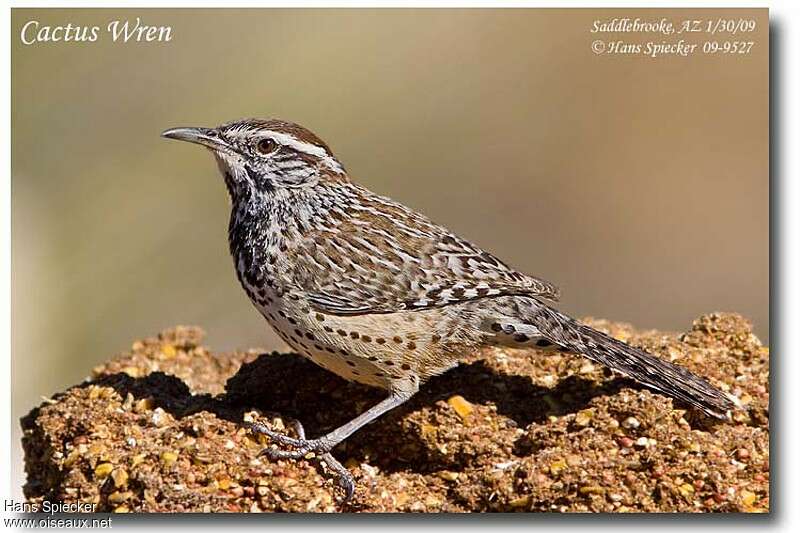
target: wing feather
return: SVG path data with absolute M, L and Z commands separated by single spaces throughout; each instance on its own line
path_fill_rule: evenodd
M 312 231 L 307 234 L 295 252 L 293 280 L 308 296 L 309 303 L 319 311 L 332 314 L 347 315 L 384 313 L 440 307 L 477 299 L 509 295 L 520 295 L 557 301 L 559 296 L 558 288 L 550 282 L 518 272 L 487 252 L 396 202 L 372 195 L 360 203 L 357 209 L 350 209 L 336 221 L 336 225 Z

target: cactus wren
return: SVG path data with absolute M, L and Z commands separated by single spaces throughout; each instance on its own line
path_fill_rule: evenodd
M 211 150 L 223 175 L 232 203 L 228 240 L 239 281 L 256 308 L 289 346 L 315 363 L 346 379 L 385 389 L 388 397 L 346 424 L 319 438 L 306 439 L 301 425 L 294 439 L 254 423 L 250 427 L 288 449 L 269 448 L 261 452 L 272 458 L 301 458 L 312 451 L 337 474 L 349 499 L 354 487 L 352 476 L 328 453 L 339 443 L 366 424 L 408 400 L 429 378 L 455 367 L 464 354 L 483 345 L 550 348 L 581 355 L 720 419 L 737 404 L 737 400 L 681 367 L 651 355 L 582 324 L 545 303 L 558 300 L 559 290 L 547 281 L 518 272 L 489 253 L 406 207 L 354 183 L 327 145 L 310 131 L 289 121 L 246 119 L 211 128 L 173 128 L 161 135 L 202 145 Z

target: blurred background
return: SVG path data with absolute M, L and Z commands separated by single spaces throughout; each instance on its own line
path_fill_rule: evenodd
M 12 369 L 14 421 L 53 393 L 81 381 L 95 365 L 128 348 L 132 341 L 176 324 L 202 325 L 212 350 L 282 346 L 238 286 L 227 250 L 228 199 L 211 155 L 200 148 L 158 138 L 165 127 L 213 124 L 248 116 L 285 118 L 305 125 L 327 141 L 357 180 L 426 214 L 526 272 L 551 280 L 563 289 L 563 311 L 630 322 L 640 327 L 684 332 L 701 313 L 720 310 L 741 312 L 754 322 L 757 335 L 769 340 L 768 47 L 766 11 L 586 10 L 14 10 L 12 15 Z M 694 18 L 746 15 L 759 21 L 750 55 L 654 58 L 594 55 L 589 30 L 595 18 L 664 16 Z M 33 18 L 43 25 L 98 25 L 139 16 L 144 24 L 173 26 L 171 43 L 115 43 L 103 32 L 98 42 L 21 45 L 18 32 Z M 22 457 L 14 425 L 15 456 Z M 22 484 L 21 463 L 13 475 Z

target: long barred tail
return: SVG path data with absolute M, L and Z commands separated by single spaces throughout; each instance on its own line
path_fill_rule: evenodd
M 532 317 L 525 317 L 543 334 L 562 347 L 580 354 L 611 369 L 619 372 L 657 391 L 701 409 L 707 414 L 720 419 L 727 419 L 729 411 L 740 407 L 735 398 L 716 388 L 700 377 L 677 365 L 656 357 L 578 322 L 572 318 L 544 304 L 535 305 Z

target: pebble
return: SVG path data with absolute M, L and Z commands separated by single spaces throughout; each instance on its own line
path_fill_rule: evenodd
M 134 399 L 133 395 L 129 392 L 130 393 L 127 393 L 126 397 L 121 407 L 122 407 L 123 410 L 130 410 L 133 405 L 134 401 Z
M 447 402 L 450 406 L 459 416 L 465 422 L 472 413 L 474 408 L 471 403 L 458 394 L 449 398 Z
M 77 460 L 81 455 L 78 449 L 73 449 L 69 454 L 64 461 L 63 465 L 69 469 Z
M 153 409 L 154 405 L 154 399 L 150 397 L 146 397 L 148 398 L 143 398 L 135 402 L 133 406 L 133 411 L 138 414 L 146 412 Z
M 516 509 L 526 507 L 530 505 L 531 499 L 530 495 L 525 495 L 527 496 L 522 496 L 509 501 L 509 506 Z
M 561 472 L 567 467 L 567 463 L 563 458 L 558 460 L 551 463 L 549 469 L 551 474 L 555 476 Z
M 115 487 L 120 488 L 126 486 L 129 478 L 128 473 L 124 469 L 118 468 L 112 471 L 111 476 L 114 483 Z
M 622 422 L 622 426 L 626 428 L 627 429 L 634 429 L 639 428 L 641 424 L 640 423 L 635 417 L 628 417 Z
M 174 464 L 178 458 L 178 454 L 174 452 L 169 451 L 161 452 L 160 459 L 162 463 L 168 466 Z
M 132 378 L 136 378 L 140 377 L 140 371 L 141 370 L 136 367 L 131 366 L 127 366 L 122 369 L 122 372 L 126 374 L 130 377 Z
M 736 455 L 737 459 L 741 461 L 748 459 L 750 456 L 750 452 L 746 449 L 742 448 L 737 450 Z
M 177 355 L 177 351 L 175 347 L 171 344 L 167 344 L 161 347 L 161 353 L 165 359 L 172 359 Z
M 438 476 L 443 479 L 449 481 L 457 481 L 459 477 L 459 473 L 445 470 L 443 471 L 438 472 Z
M 741 496 L 741 500 L 742 504 L 748 507 L 752 506 L 755 502 L 757 498 L 755 493 L 748 491 L 744 490 L 740 492 Z
M 126 491 L 122 492 L 116 491 L 109 495 L 108 500 L 110 503 L 117 504 L 121 503 L 131 498 L 133 494 L 131 491 Z
M 97 478 L 102 479 L 108 476 L 112 472 L 113 468 L 112 463 L 104 463 L 98 464 L 94 470 L 94 473 Z
M 585 409 L 578 412 L 575 417 L 575 424 L 581 427 L 585 427 L 589 425 L 594 415 L 594 409 Z
M 579 493 L 584 494 L 601 494 L 605 493 L 605 489 L 603 487 L 596 485 L 587 485 L 589 486 L 584 486 L 579 489 Z
M 150 421 L 154 426 L 159 427 L 166 425 L 166 413 L 161 407 L 157 407 L 154 411 L 150 419 Z

